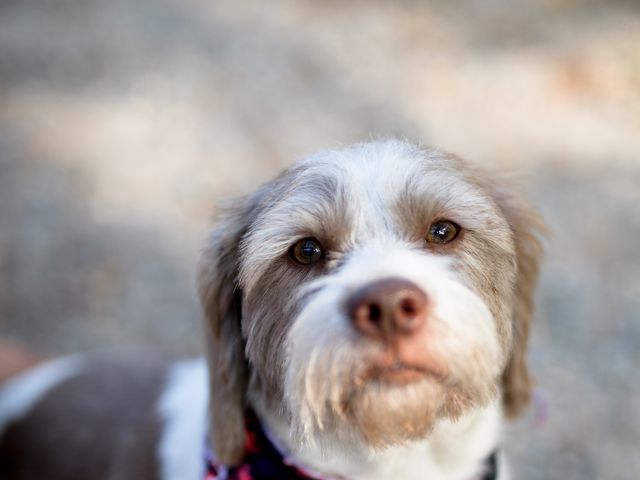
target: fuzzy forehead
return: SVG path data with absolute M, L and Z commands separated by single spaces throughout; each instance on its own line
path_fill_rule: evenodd
M 332 246 L 345 249 L 368 238 L 401 238 L 411 241 L 411 235 L 425 233 L 428 221 L 443 218 L 454 220 L 466 229 L 480 232 L 489 229 L 493 230 L 492 240 L 504 243 L 503 248 L 510 248 L 510 235 L 505 221 L 492 199 L 474 180 L 472 172 L 465 163 L 434 150 L 424 150 L 404 142 L 388 141 L 358 145 L 342 150 L 323 152 L 298 162 L 267 186 L 259 213 L 242 241 L 241 248 L 240 282 L 247 288 L 250 279 L 257 279 L 270 262 L 284 255 L 296 240 L 310 236 L 316 237 Z

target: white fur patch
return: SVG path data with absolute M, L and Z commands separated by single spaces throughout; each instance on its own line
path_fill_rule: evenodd
M 82 359 L 76 356 L 72 356 L 42 364 L 6 382 L 0 389 L 0 435 L 9 424 L 23 417 L 54 387 L 64 381 L 80 373 L 83 369 Z
M 158 450 L 158 456 L 161 467 L 162 479 L 167 480 L 200 480 L 203 476 L 203 459 L 202 452 L 204 447 L 206 428 L 206 414 L 208 398 L 206 365 L 202 359 L 179 362 L 172 366 L 168 374 L 167 385 L 158 402 L 158 411 L 163 422 L 164 427 Z

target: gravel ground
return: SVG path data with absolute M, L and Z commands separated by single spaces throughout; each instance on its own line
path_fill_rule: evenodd
M 195 353 L 200 347 L 198 311 L 194 289 L 194 263 L 216 200 L 249 191 L 298 157 L 319 149 L 367 139 L 397 135 L 454 151 L 475 161 L 517 171 L 551 227 L 530 356 L 538 383 L 537 407 L 508 430 L 515 479 L 640 479 L 640 347 L 640 118 L 640 9 L 634 1 L 523 0 L 459 1 L 329 1 L 293 0 L 208 2 L 204 0 L 57 0 L 6 0 L 0 4 L 0 336 L 49 355 L 121 345 L 158 345 L 179 353 Z

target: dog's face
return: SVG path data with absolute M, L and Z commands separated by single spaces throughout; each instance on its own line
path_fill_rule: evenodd
M 507 407 L 514 411 L 528 399 L 529 380 L 524 362 L 524 350 L 540 247 L 535 235 L 540 226 L 537 216 L 510 192 L 456 158 L 398 142 L 382 142 L 321 154 L 298 163 L 259 191 L 234 205 L 215 231 L 201 263 L 200 290 L 209 326 L 214 449 L 222 460 L 236 461 L 242 445 L 242 411 L 247 390 L 290 421 L 299 439 L 314 439 L 322 430 L 380 447 L 425 437 L 440 418 L 454 418 L 472 408 L 483 406 L 502 391 Z

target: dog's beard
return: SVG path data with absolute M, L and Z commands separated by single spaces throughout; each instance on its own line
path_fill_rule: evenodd
M 470 408 L 487 404 L 496 394 L 498 387 L 484 383 L 463 385 L 449 377 L 440 378 L 425 372 L 420 378 L 404 383 L 397 384 L 368 373 L 367 359 L 372 350 L 367 348 L 338 347 L 334 344 L 328 349 L 317 348 L 311 351 L 307 362 L 290 379 L 288 395 L 294 435 L 297 441 L 304 444 L 324 437 L 326 433 L 349 441 L 362 442 L 376 450 L 411 441 L 424 439 L 441 418 L 456 419 Z
M 300 444 L 311 443 L 337 437 L 350 442 L 361 443 L 377 449 L 426 438 L 440 419 L 456 419 L 471 409 L 487 405 L 498 393 L 498 376 L 491 377 L 482 367 L 482 363 L 461 362 L 471 368 L 461 370 L 459 362 L 446 362 L 447 356 L 443 355 L 438 358 L 439 369 L 443 362 L 454 367 L 444 376 L 426 370 L 406 381 L 399 382 L 389 381 L 384 374 L 371 370 L 371 360 L 380 353 L 380 348 L 350 338 L 317 335 L 319 340 L 309 349 L 299 348 L 293 349 L 296 353 L 287 368 L 287 380 L 285 388 L 285 399 L 291 423 L 294 440 Z
M 446 390 L 438 380 L 430 377 L 425 378 L 409 385 L 392 385 L 374 380 L 369 381 L 361 388 L 354 391 L 347 403 L 347 422 L 358 430 L 367 444 L 375 448 L 381 448 L 411 440 L 423 438 L 429 433 L 439 415 L 446 400 Z

